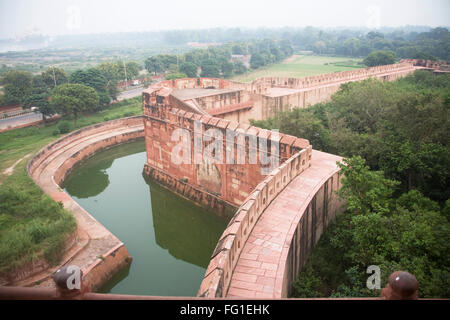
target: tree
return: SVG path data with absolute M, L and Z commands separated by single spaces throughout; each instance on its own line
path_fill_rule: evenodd
M 132 61 L 125 63 L 126 69 L 127 77 L 130 81 L 130 79 L 134 79 L 139 75 L 140 67 L 136 62 Z
M 280 48 L 284 53 L 285 57 L 291 57 L 294 51 L 292 47 L 291 41 L 286 39 L 280 42 Z
M 180 65 L 180 72 L 186 74 L 188 78 L 193 78 L 197 77 L 197 67 L 194 63 L 190 62 L 185 62 Z
M 51 104 L 57 112 L 66 115 L 70 115 L 74 117 L 74 127 L 76 127 L 77 117 L 86 111 L 93 111 L 99 102 L 99 97 L 95 90 L 92 88 L 82 84 L 64 84 L 58 86 L 51 91 Z
M 90 68 L 86 70 L 77 70 L 71 74 L 70 79 L 70 83 L 74 83 L 83 84 L 90 87 L 94 89 L 98 92 L 105 91 L 106 87 L 107 81 L 105 77 L 99 69 L 94 68 Z
M 106 90 L 108 93 L 109 97 L 113 100 L 117 100 L 118 91 L 117 87 L 117 83 L 121 80 L 120 75 L 121 74 L 121 70 L 118 64 L 117 63 L 109 62 L 105 62 L 100 64 L 96 67 L 99 71 L 100 71 L 107 81 L 106 86 Z
M 12 70 L 5 73 L 2 79 L 2 81 L 4 88 L 4 103 L 7 104 L 23 103 L 25 97 L 31 92 L 32 78 L 32 74 L 29 72 Z
M 154 73 L 154 75 L 155 75 L 164 71 L 164 66 L 161 60 L 157 57 L 150 57 L 145 60 L 145 66 L 146 70 L 150 73 Z
M 202 69 L 201 73 L 201 77 L 220 77 L 220 70 L 219 66 L 216 61 L 212 60 L 213 59 L 208 59 L 202 64 L 201 69 Z
M 261 54 L 257 53 L 253 54 L 252 55 L 250 61 L 250 65 L 252 69 L 256 69 L 265 65 L 266 63 L 263 56 Z
M 108 90 L 107 86 L 108 82 L 103 74 L 99 69 L 95 68 L 91 68 L 86 70 L 78 70 L 71 74 L 70 78 L 70 82 L 73 83 L 83 84 L 92 88 L 95 89 L 99 97 L 99 104 L 103 107 L 109 104 L 111 100 Z
M 98 65 L 96 68 L 101 71 L 104 76 L 107 80 L 108 81 L 115 82 L 123 80 L 125 78 L 123 66 L 122 62 L 116 62 L 104 62 Z
M 385 51 L 381 50 L 379 51 L 375 51 L 371 53 L 364 59 L 363 63 L 369 67 L 392 64 L 396 62 L 396 58 L 395 54 L 391 51 Z
M 323 41 L 316 41 L 314 45 L 315 50 L 320 54 L 322 54 L 324 50 L 325 52 L 326 47 L 326 43 Z
M 32 88 L 30 93 L 24 98 L 23 103 L 23 108 L 29 108 L 36 107 L 42 113 L 44 122 L 46 122 L 46 117 L 55 113 L 49 101 L 50 95 L 50 91 L 43 79 L 42 75 L 37 75 L 33 77 L 32 84 Z
M 243 62 L 239 61 L 235 61 L 233 64 L 233 72 L 237 74 L 242 74 L 248 71 L 247 67 L 244 64 Z
M 221 63 L 221 70 L 224 77 L 231 77 L 233 73 L 233 64 L 231 62 L 225 61 Z
M 59 68 L 51 67 L 42 73 L 42 80 L 48 88 L 53 88 L 57 86 L 58 85 L 63 84 L 68 82 L 68 78 L 66 73 L 63 69 Z
M 245 43 L 237 43 L 232 46 L 232 54 L 237 55 L 244 55 L 248 53 L 247 50 Z

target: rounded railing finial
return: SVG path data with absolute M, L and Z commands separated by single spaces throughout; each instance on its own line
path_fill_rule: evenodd
M 61 297 L 68 298 L 75 298 L 81 295 L 83 290 L 83 292 L 87 290 L 82 278 L 83 276 L 83 272 L 78 266 L 74 265 L 71 265 L 62 267 L 55 272 L 52 276 L 52 278 Z
M 418 289 L 419 285 L 417 280 L 415 276 L 407 272 L 403 271 L 396 271 L 390 275 L 387 286 L 383 289 L 381 294 L 385 299 L 390 300 L 414 300 L 418 299 Z

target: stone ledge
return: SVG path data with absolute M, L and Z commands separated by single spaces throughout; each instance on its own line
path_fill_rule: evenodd
M 57 268 L 69 262 L 78 265 L 83 271 L 89 281 L 89 285 L 95 290 L 99 289 L 110 277 L 127 263 L 131 263 L 131 258 L 123 243 L 73 200 L 69 195 L 62 191 L 58 185 L 75 165 L 99 151 L 109 147 L 143 137 L 143 116 L 138 116 L 109 121 L 80 129 L 62 137 L 41 149 L 29 162 L 27 166 L 27 171 L 31 178 L 40 186 L 43 191 L 51 196 L 56 201 L 62 202 L 65 208 L 71 212 L 77 220 L 78 230 L 85 235 L 83 241 L 87 240 L 87 244 L 77 249 L 69 259 L 65 259 Z M 53 286 L 52 280 L 47 280 L 41 285 L 46 286 Z

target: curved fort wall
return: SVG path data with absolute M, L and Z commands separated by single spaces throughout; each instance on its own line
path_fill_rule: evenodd
M 295 153 L 310 146 L 307 140 L 283 134 L 276 136 L 269 131 L 248 125 L 209 116 L 188 112 L 172 107 L 170 97 L 167 93 L 156 90 L 152 92 L 143 92 L 144 116 L 147 157 L 147 162 L 144 170 L 145 174 L 156 180 L 162 185 L 203 206 L 214 211 L 218 214 L 228 218 L 232 217 L 237 207 L 243 203 L 258 183 L 264 179 L 260 169 L 270 167 L 268 163 L 264 164 L 261 158 L 263 153 L 267 157 L 271 157 L 279 163 L 283 163 Z M 195 149 L 195 139 L 201 139 L 201 155 L 214 138 L 209 135 L 209 129 L 217 129 L 213 132 L 224 138 L 219 141 L 222 154 L 222 161 L 209 164 L 204 162 L 203 156 L 197 164 L 193 150 Z M 190 152 L 188 161 L 177 165 L 172 159 L 172 153 L 178 141 L 172 141 L 173 133 L 179 129 L 183 129 L 190 134 L 187 143 Z M 260 143 L 250 144 L 251 139 L 263 139 L 279 143 L 279 148 L 272 152 L 272 146 L 263 151 Z M 238 150 L 243 150 L 244 165 L 235 162 L 227 163 L 225 157 L 232 143 L 234 159 L 238 159 Z M 256 154 L 256 159 L 252 165 L 250 161 L 250 154 Z M 198 129 L 194 127 L 196 122 L 200 125 Z M 233 136 L 232 140 L 225 138 L 229 135 Z
M 76 217 L 78 228 L 75 235 L 77 240 L 73 247 L 65 249 L 70 254 L 63 259 L 63 264 L 69 261 L 73 264 L 77 265 L 83 270 L 83 278 L 89 285 L 93 291 L 98 290 L 119 270 L 131 262 L 131 258 L 124 244 L 77 203 L 58 186 L 74 167 L 97 152 L 113 146 L 119 144 L 142 138 L 144 134 L 142 116 L 114 120 L 82 128 L 62 137 L 41 149 L 28 163 L 27 170 L 30 176 L 51 198 L 60 203 Z M 45 280 L 52 274 L 47 274 Z
M 278 168 L 277 168 L 255 187 L 254 191 L 250 194 L 239 208 L 222 235 L 213 253 L 199 291 L 199 296 L 208 297 L 225 297 L 227 293 L 231 280 L 233 271 L 237 263 L 243 248 L 259 218 L 276 196 L 294 179 L 310 166 L 312 147 L 311 146 L 298 152 L 293 155 Z

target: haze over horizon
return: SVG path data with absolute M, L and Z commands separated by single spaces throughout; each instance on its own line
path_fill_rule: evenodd
M 363 27 L 374 29 L 381 27 L 398 27 L 407 25 L 436 27 L 450 25 L 450 1 L 446 0 L 427 1 L 423 0 L 403 0 L 395 1 L 387 0 L 355 1 L 345 0 L 337 1 L 317 0 L 313 2 L 281 0 L 273 1 L 244 1 L 240 0 L 216 1 L 194 0 L 151 1 L 135 0 L 131 1 L 83 0 L 0 0 L 0 39 L 20 37 L 32 33 L 39 33 L 54 36 L 58 35 L 125 32 L 136 32 L 187 29 L 200 29 L 220 27 L 230 28 L 234 27 L 249 28 L 266 27 L 270 28 L 285 27 L 301 27 L 310 26 L 326 28 L 335 27 Z

